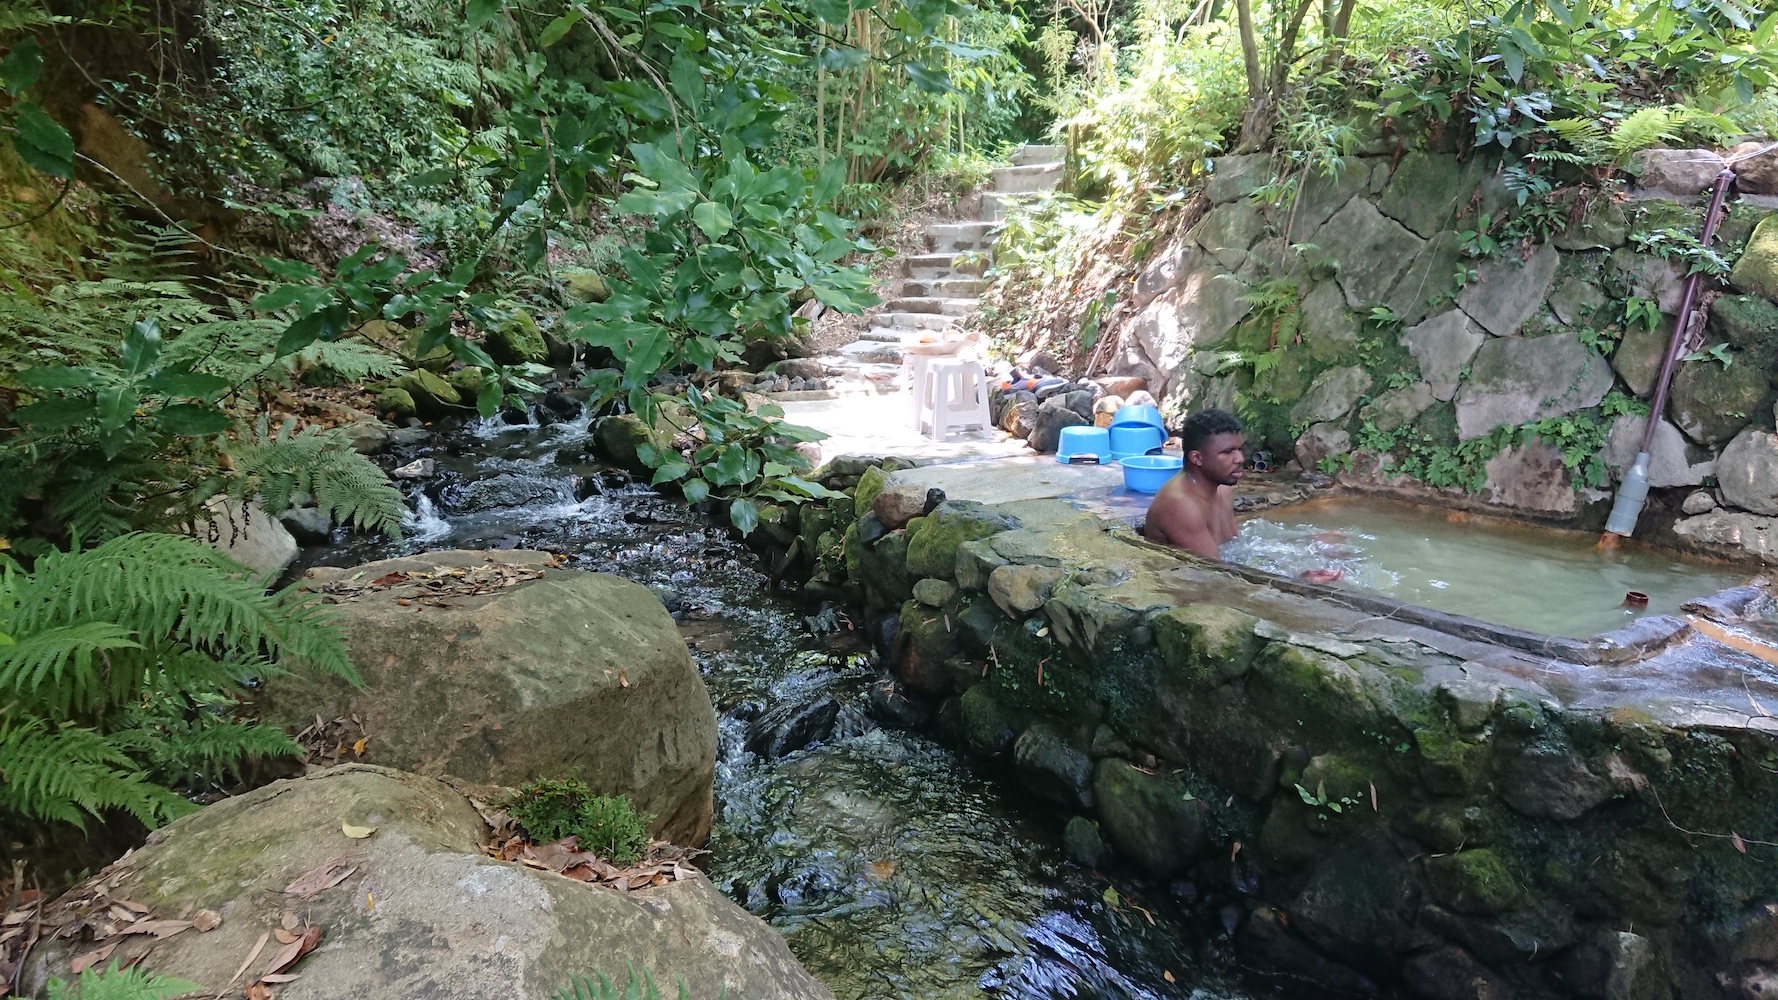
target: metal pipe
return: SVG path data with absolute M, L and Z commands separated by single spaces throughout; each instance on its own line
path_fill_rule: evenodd
M 1688 276 L 1674 331 L 1667 345 L 1640 447 L 1632 465 L 1626 470 L 1605 528 L 1607 533 L 1628 537 L 1632 535 L 1646 500 L 1649 488 L 1647 478 L 1654 435 L 1662 417 L 1680 348 L 1688 337 L 1701 274 L 1695 270 Z M 1729 186 L 1736 176 L 1731 166 L 1726 163 L 1716 177 L 1709 206 L 1704 219 L 1700 242 L 1706 248 L 1712 242 Z

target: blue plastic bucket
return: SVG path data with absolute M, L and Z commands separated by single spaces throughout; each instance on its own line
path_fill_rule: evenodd
M 1127 456 L 1145 455 L 1163 446 L 1166 434 L 1162 428 L 1144 423 L 1114 424 L 1108 430 L 1108 447 L 1113 458 L 1120 460 Z
M 1111 461 L 1110 435 L 1106 429 L 1088 426 L 1070 426 L 1061 428 L 1056 456 L 1058 462 L 1064 464 L 1101 464 Z
M 1120 460 L 1126 487 L 1134 492 L 1155 493 L 1171 478 L 1180 472 L 1183 466 L 1182 457 L 1168 455 L 1138 455 Z
M 1111 421 L 1113 427 L 1129 424 L 1149 425 L 1159 429 L 1164 428 L 1162 415 L 1156 407 L 1144 405 L 1126 405 L 1118 409 Z

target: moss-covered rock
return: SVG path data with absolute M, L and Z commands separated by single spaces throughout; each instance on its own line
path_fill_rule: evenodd
M 545 363 L 549 356 L 548 348 L 535 320 L 525 310 L 516 310 L 513 315 L 486 336 L 485 346 L 490 356 L 502 364 Z
M 1434 897 L 1444 906 L 1459 913 L 1486 915 L 1500 913 L 1510 909 L 1522 896 L 1523 890 L 1507 863 L 1498 852 L 1490 848 L 1479 848 L 1429 858 L 1426 863 L 1426 874 Z
M 1260 650 L 1250 674 L 1248 697 L 1255 702 L 1261 715 L 1279 724 L 1291 724 L 1302 735 L 1332 746 L 1351 741 L 1354 734 L 1377 727 L 1379 712 L 1358 669 L 1333 655 L 1285 642 L 1271 642 Z
M 1756 226 L 1741 257 L 1728 277 L 1734 286 L 1748 293 L 1758 295 L 1771 302 L 1778 303 L 1778 213 L 1766 217 Z
M 888 533 L 874 543 L 865 544 L 859 539 L 856 521 L 847 531 L 847 546 L 856 545 L 856 568 L 853 572 L 853 580 L 867 589 L 875 604 L 886 607 L 899 605 L 912 597 L 912 584 L 918 576 L 910 572 L 908 555 L 911 537 L 908 531 L 896 531 Z M 848 569 L 853 565 L 852 551 L 848 548 Z
M 1244 675 L 1251 666 L 1258 644 L 1254 631 L 1256 619 L 1240 611 L 1215 605 L 1191 605 L 1171 608 L 1152 617 L 1150 625 L 1169 670 L 1193 687 L 1204 688 L 1214 687 Z
M 1147 874 L 1164 880 L 1182 872 L 1206 853 L 1210 846 L 1205 834 L 1200 803 L 1191 798 L 1182 782 L 1173 774 L 1149 774 L 1120 759 L 1108 758 L 1099 762 L 1093 777 L 1094 796 L 1105 832 L 1120 854 Z
M 614 464 L 634 472 L 640 472 L 646 469 L 638 451 L 644 445 L 660 448 L 667 443 L 635 414 L 621 414 L 599 418 L 594 425 L 594 443 L 600 454 Z
M 1025 787 L 1036 795 L 1067 806 L 1084 809 L 1093 809 L 1093 763 L 1087 754 L 1070 744 L 1053 725 L 1039 720 L 1019 736 L 1014 746 L 1015 767 Z
M 599 274 L 587 271 L 568 271 L 559 273 L 560 280 L 569 297 L 577 302 L 602 302 L 610 296 L 609 284 Z
M 991 685 L 979 684 L 970 687 L 959 700 L 965 740 L 971 750 L 985 756 L 996 756 L 1010 750 L 1017 736 L 1018 728 L 1016 716 L 994 696 Z
M 426 368 L 416 368 L 392 381 L 391 386 L 408 391 L 420 416 L 429 417 L 439 415 L 462 402 L 462 395 L 443 378 Z
M 1487 757 L 1485 745 L 1466 741 L 1451 729 L 1441 725 L 1434 725 L 1414 731 L 1414 742 L 1419 753 L 1421 781 L 1436 794 L 1461 795 L 1479 787 L 1483 779 Z
M 1714 360 L 1706 359 L 1682 363 L 1672 381 L 1670 413 L 1675 424 L 1693 441 L 1708 446 L 1725 444 L 1771 405 L 1772 397 L 1769 375 L 1770 356 L 1760 357 L 1744 351 L 1731 351 L 1731 361 L 1726 367 Z
M 968 670 L 954 671 L 949 662 L 960 653 L 956 625 L 943 610 L 927 607 L 910 598 L 902 605 L 899 617 L 894 664 L 895 677 L 909 690 L 928 697 L 950 695 L 957 680 L 967 680 Z
M 911 520 L 908 526 L 907 571 L 918 577 L 951 579 L 955 576 L 958 546 L 964 542 L 980 539 L 1020 526 L 1015 518 L 992 511 L 981 503 L 972 501 L 947 501 L 925 516 Z
M 480 367 L 465 367 L 452 372 L 444 380 L 458 392 L 462 399 L 472 401 L 477 398 L 486 381 L 486 372 Z
M 416 401 L 407 389 L 392 385 L 384 388 L 376 395 L 376 407 L 379 413 L 395 418 L 404 418 L 416 416 L 417 410 Z
M 1610 359 L 1611 366 L 1637 396 L 1647 398 L 1652 392 L 1672 330 L 1671 320 L 1651 330 L 1638 323 L 1625 332 Z
M 1008 561 L 994 550 L 990 541 L 983 539 L 964 542 L 958 545 L 955 561 L 955 579 L 959 587 L 966 590 L 985 591 L 988 579 L 994 569 L 1000 566 L 1007 565 Z
M 855 490 L 853 500 L 855 517 L 862 517 L 871 511 L 874 500 L 887 484 L 888 477 L 879 466 L 872 466 L 863 473 Z
M 1065 855 L 1077 863 L 1089 868 L 1095 868 L 1099 866 L 1104 855 L 1104 844 L 1097 827 L 1086 816 L 1075 815 L 1068 821 L 1063 832 L 1063 846 Z
M 1709 324 L 1711 331 L 1737 349 L 1768 355 L 1778 347 L 1778 306 L 1760 297 L 1748 295 L 1726 295 L 1718 298 L 1711 304 Z
M 1322 801 L 1339 804 L 1343 807 L 1367 802 L 1369 790 L 1373 783 L 1372 775 L 1364 766 L 1348 757 L 1337 754 L 1323 754 L 1312 758 L 1303 770 L 1298 783 Z

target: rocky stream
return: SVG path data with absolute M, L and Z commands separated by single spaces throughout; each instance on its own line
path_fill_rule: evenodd
M 674 615 L 716 704 L 720 724 L 709 876 L 730 897 L 783 932 L 798 959 L 840 998 L 1041 997 L 1240 997 L 1273 988 L 1270 978 L 1239 967 L 1229 945 L 1243 909 L 1221 902 L 1245 887 L 1133 883 L 1067 860 L 1062 842 L 1064 816 L 999 773 L 990 773 L 898 721 L 894 703 L 882 695 L 883 669 L 844 608 L 803 606 L 778 590 L 750 550 L 688 508 L 591 459 L 587 416 L 563 406 L 535 410 L 530 424 L 483 422 L 392 446 L 392 465 L 423 461 L 406 483 L 417 513 L 400 543 L 348 538 L 304 549 L 302 567 L 340 566 L 441 548 L 535 548 L 561 553 L 570 568 L 620 575 L 653 588 Z

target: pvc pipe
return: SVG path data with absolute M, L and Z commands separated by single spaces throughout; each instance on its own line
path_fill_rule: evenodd
M 1606 532 L 1626 537 L 1633 534 L 1648 493 L 1647 476 L 1653 439 L 1665 407 L 1680 348 L 1687 338 L 1701 275 L 1694 271 L 1687 280 L 1674 331 L 1667 345 L 1640 447 L 1635 461 L 1625 474 L 1606 525 Z M 1716 177 L 1710 204 L 1704 219 L 1700 242 L 1705 247 L 1711 245 L 1729 185 L 1736 178 L 1732 167 L 1726 164 Z

